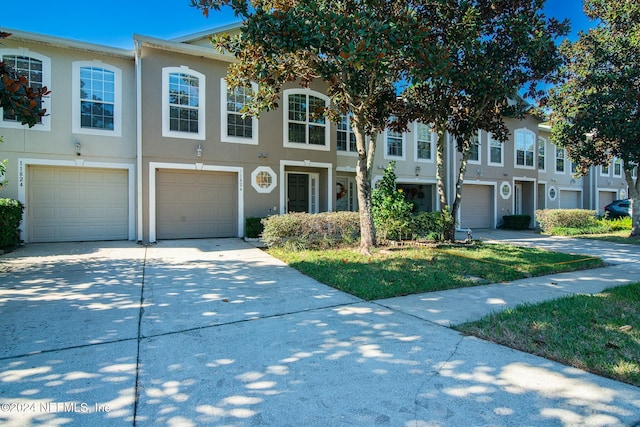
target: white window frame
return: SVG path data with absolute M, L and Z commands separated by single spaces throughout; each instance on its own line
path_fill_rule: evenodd
M 269 167 L 265 166 L 258 166 L 251 174 L 251 182 L 252 186 L 258 193 L 265 194 L 271 193 L 275 189 L 277 185 L 277 176 L 273 170 Z M 271 184 L 267 187 L 263 187 L 259 185 L 256 179 L 260 173 L 265 173 L 269 174 L 271 178 Z
M 414 154 L 416 162 L 423 163 L 435 163 L 435 149 L 437 142 L 437 133 L 432 130 L 433 129 L 431 125 L 426 124 L 419 122 L 414 122 L 414 133 L 415 137 L 414 142 Z M 419 126 L 424 126 L 428 128 L 429 132 L 430 141 L 429 142 L 429 149 L 430 157 L 427 159 L 419 157 L 419 152 L 418 143 L 423 140 L 419 139 Z
M 309 144 L 309 126 L 311 123 L 309 122 L 308 101 L 308 97 L 311 96 L 322 99 L 325 103 L 325 107 L 329 105 L 329 98 L 324 94 L 308 89 L 288 89 L 283 91 L 283 102 L 284 106 L 283 111 L 283 147 L 322 151 L 327 151 L 331 150 L 330 141 L 331 128 L 330 121 L 326 116 L 324 125 L 325 129 L 325 141 L 324 145 Z M 305 122 L 306 138 L 306 143 L 301 143 L 289 142 L 289 96 L 298 94 L 307 95 L 307 118 Z M 315 123 L 312 125 L 321 125 Z M 303 122 L 295 122 L 299 123 Z
M 478 150 L 477 148 L 478 159 L 476 160 L 472 160 L 470 156 L 467 162 L 469 164 L 478 164 L 478 165 L 482 163 L 481 160 L 482 145 L 481 142 L 481 132 L 479 129 L 476 135 L 475 134 Z M 472 145 L 471 141 L 470 144 Z
M 556 174 L 560 174 L 564 175 L 566 174 L 567 166 L 566 150 L 556 145 L 555 148 L 555 154 L 554 171 Z M 558 160 L 560 160 L 559 153 L 562 153 L 563 169 L 562 171 L 559 171 L 557 167 L 558 165 Z
M 178 67 L 166 67 L 162 69 L 162 136 L 182 139 L 205 140 L 206 130 L 205 128 L 206 124 L 205 116 L 206 118 L 206 101 L 205 97 L 206 91 L 206 82 L 205 75 L 186 66 Z M 198 113 L 198 133 L 175 131 L 170 129 L 169 79 L 171 74 L 176 74 L 176 73 L 189 75 L 198 79 L 198 105 L 197 109 Z
M 352 134 L 355 139 L 355 134 L 351 126 L 351 114 L 341 115 L 341 118 L 344 117 L 346 118 L 347 130 L 342 130 L 338 128 L 338 125 L 336 125 L 336 152 L 340 155 L 349 155 L 353 156 L 357 155 L 357 146 L 355 151 L 351 150 L 350 138 Z M 347 137 L 347 142 L 346 140 L 347 145 L 346 150 L 338 150 L 337 134 L 341 132 L 346 133 Z
M 547 146 L 547 142 L 546 138 L 539 137 L 538 140 L 538 148 L 537 159 L 538 157 L 537 166 L 539 171 L 544 172 L 546 171 Z M 540 166 L 541 156 L 542 158 L 542 167 L 540 167 Z M 541 154 L 542 151 L 542 156 Z
M 504 167 L 504 144 L 496 139 L 490 134 L 488 134 L 487 155 L 487 164 L 491 166 L 495 166 Z M 500 163 L 492 162 L 491 152 L 492 146 L 500 147 L 500 159 Z
M 402 160 L 402 161 L 406 160 L 406 133 L 404 132 L 401 133 L 392 131 L 388 128 L 385 128 L 384 135 L 384 159 L 393 160 Z M 388 142 L 390 137 L 395 138 L 399 137 L 395 135 L 400 135 L 402 155 L 401 156 L 389 155 L 389 146 Z
M 526 169 L 533 170 L 537 168 L 536 159 L 536 134 L 528 129 L 523 128 L 521 129 L 516 129 L 514 132 L 514 168 L 521 169 Z M 531 151 L 532 164 L 530 166 L 526 164 L 528 150 L 519 150 L 518 145 L 518 135 L 530 136 L 532 138 Z M 523 151 L 524 155 L 523 159 L 524 163 L 523 165 L 518 164 L 518 151 Z M 526 147 L 526 140 L 525 142 L 525 149 Z
M 600 168 L 600 176 L 607 177 L 611 176 L 611 168 L 609 163 L 605 165 L 600 165 L 599 170 Z
M 75 61 L 72 65 L 72 80 L 73 84 L 72 91 L 72 132 L 78 134 L 99 135 L 117 137 L 122 136 L 122 73 L 121 69 L 101 61 L 96 60 L 94 61 Z M 81 122 L 81 95 L 80 91 L 81 69 L 90 67 L 99 68 L 114 73 L 114 113 L 113 117 L 114 123 L 114 130 L 90 128 L 83 128 Z
M 618 158 L 614 158 L 613 163 L 613 169 L 612 174 L 613 172 L 613 177 L 622 177 L 623 175 L 623 164 L 622 160 Z M 616 167 L 619 169 L 617 173 L 616 171 Z
M 18 121 L 9 120 L 5 121 L 3 109 L 0 107 L 0 127 L 18 129 L 27 129 L 43 131 L 51 131 L 51 116 L 52 112 L 50 94 L 41 99 L 41 104 L 42 108 L 46 109 L 46 114 L 42 116 L 40 122 L 29 128 L 28 125 L 23 125 Z M 0 49 L 0 60 L 5 56 L 22 56 L 31 58 L 42 62 L 42 86 L 47 88 L 48 90 L 52 90 L 51 79 L 51 59 L 46 56 L 29 50 L 24 48 L 16 49 Z
M 223 77 L 220 84 L 221 102 L 220 106 L 221 116 L 221 142 L 255 145 L 259 144 L 258 132 L 259 130 L 259 121 L 255 116 L 251 116 L 252 128 L 252 137 L 250 138 L 235 136 L 228 136 L 228 114 L 238 114 L 234 112 L 229 113 L 227 109 L 228 105 L 228 86 L 225 78 Z M 254 94 L 258 91 L 258 84 L 252 83 L 251 88 Z

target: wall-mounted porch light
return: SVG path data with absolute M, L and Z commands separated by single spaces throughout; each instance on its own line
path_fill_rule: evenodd
M 202 156 L 203 150 L 200 144 L 196 147 L 196 156 L 199 158 L 203 157 Z

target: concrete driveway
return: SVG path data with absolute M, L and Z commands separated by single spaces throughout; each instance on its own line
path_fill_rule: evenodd
M 32 244 L 0 257 L 0 424 L 11 426 L 41 425 L 170 426 L 342 426 L 579 425 L 637 425 L 640 420 L 640 389 L 458 333 L 420 315 L 420 296 L 367 303 L 314 281 L 239 239 L 164 241 L 148 248 L 131 242 Z M 439 297 L 444 300 L 458 298 L 462 290 Z M 458 311 L 467 312 L 470 307 L 458 303 Z

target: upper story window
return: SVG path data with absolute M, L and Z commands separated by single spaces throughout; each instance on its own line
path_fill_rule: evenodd
M 328 151 L 330 144 L 328 125 L 328 121 L 324 113 L 328 103 L 328 98 L 324 95 L 310 90 L 290 89 L 284 91 L 285 106 L 284 111 L 284 147 L 304 148 Z
M 73 99 L 72 108 L 73 112 L 72 121 L 72 129 L 74 133 L 94 134 L 98 135 L 121 136 L 122 99 L 121 94 L 121 69 L 97 61 L 93 62 L 73 62 L 73 86 L 72 93 Z
M 515 167 L 534 169 L 535 143 L 535 134 L 528 130 L 515 130 Z
M 337 146 L 336 148 L 338 152 L 346 152 L 357 153 L 356 140 L 355 135 L 352 129 L 351 124 L 351 115 L 341 115 L 340 120 L 337 125 Z
M 542 138 L 539 138 L 538 145 L 538 168 L 541 172 L 546 170 L 546 139 Z
M 600 168 L 600 175 L 605 176 L 609 176 L 610 174 L 610 168 L 609 164 L 605 164 L 607 165 L 601 165 Z
M 251 87 L 239 87 L 231 89 L 227 85 L 226 80 L 222 77 L 221 82 L 221 141 L 224 142 L 250 144 L 258 145 L 258 119 L 252 116 L 245 115 L 245 110 L 257 88 L 256 84 Z
M 163 104 L 162 108 L 163 114 L 163 136 L 168 137 L 183 138 L 203 140 L 205 136 L 205 77 L 202 73 L 183 67 L 171 67 L 163 68 Z
M 488 143 L 489 151 L 489 160 L 487 164 L 497 166 L 504 166 L 504 161 L 503 144 L 499 141 L 495 139 L 489 134 L 489 145 Z
M 481 151 L 480 147 L 481 147 L 479 136 L 477 133 L 470 138 L 470 152 L 468 160 L 468 163 L 473 164 L 477 164 L 481 163 L 480 155 Z
M 416 148 L 416 159 L 419 161 L 424 161 L 433 162 L 434 158 L 434 148 L 436 144 L 436 140 L 437 134 L 433 132 L 430 126 L 419 122 L 415 122 Z
M 385 139 L 385 147 L 384 158 L 389 159 L 394 159 L 405 160 L 405 137 L 403 133 L 394 131 L 388 127 L 385 131 L 384 141 Z M 392 116 L 391 121 L 395 120 Z
M 613 162 L 613 176 L 616 177 L 622 177 L 622 172 L 623 168 L 622 167 L 622 163 L 623 163 L 621 159 L 615 158 Z
M 566 154 L 565 149 L 560 147 L 556 146 L 555 167 L 555 172 L 558 173 L 565 173 L 565 162 Z
M 25 76 L 28 81 L 28 85 L 36 90 L 45 87 L 51 90 L 51 59 L 43 55 L 31 52 L 27 49 L 0 49 L 0 59 L 16 72 L 20 76 Z M 51 110 L 49 97 L 45 97 L 40 100 L 40 107 L 46 109 L 47 113 L 45 116 L 38 118 L 38 122 L 32 129 L 50 131 L 50 118 Z M 22 125 L 16 116 L 14 112 L 2 109 L 0 123 L 2 127 L 13 128 L 27 128 L 27 125 Z

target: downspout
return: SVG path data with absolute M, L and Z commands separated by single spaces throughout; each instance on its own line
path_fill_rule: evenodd
M 143 200 L 142 165 L 143 167 L 142 158 L 142 89 L 141 85 L 142 75 L 141 52 L 141 45 L 138 40 L 134 40 L 136 76 L 136 182 L 137 228 L 136 233 L 138 243 L 143 240 Z

